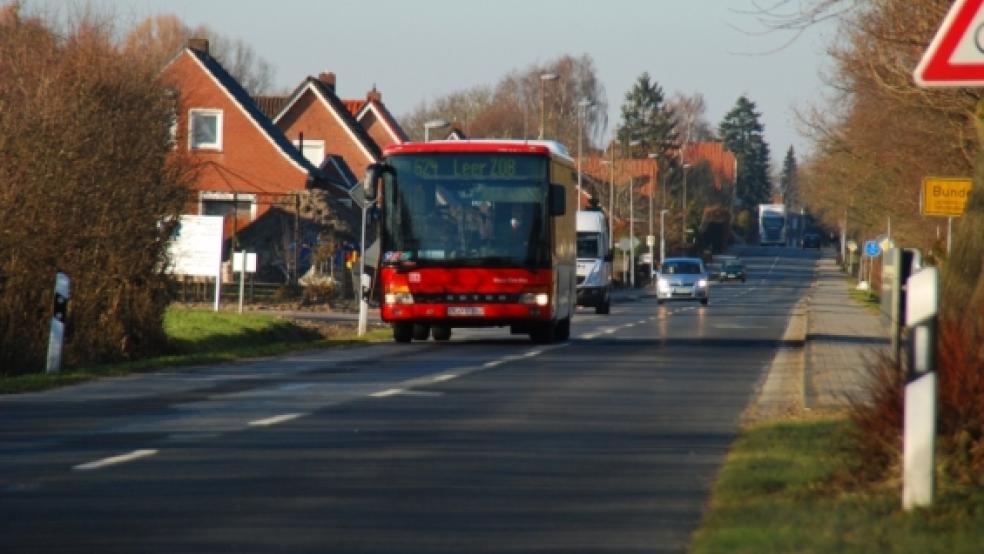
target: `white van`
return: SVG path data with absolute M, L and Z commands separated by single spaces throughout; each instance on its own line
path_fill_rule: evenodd
M 594 307 L 597 314 L 608 314 L 610 310 L 612 275 L 612 256 L 609 246 L 609 229 L 604 213 L 599 211 L 578 211 L 577 216 L 577 267 L 576 271 L 577 293 L 577 305 Z

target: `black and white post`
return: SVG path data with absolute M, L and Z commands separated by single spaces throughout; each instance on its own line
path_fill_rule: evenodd
M 937 375 L 935 369 L 936 347 L 936 322 L 939 300 L 937 267 L 928 267 L 914 273 L 907 281 L 906 320 L 910 338 L 910 361 L 904 396 L 903 467 L 903 508 L 907 510 L 931 505 L 934 494 L 935 442 L 937 411 Z
M 55 373 L 60 371 L 67 313 L 70 294 L 70 280 L 67 274 L 60 272 L 56 272 L 54 292 L 53 312 L 50 324 L 49 343 L 47 357 L 46 373 Z

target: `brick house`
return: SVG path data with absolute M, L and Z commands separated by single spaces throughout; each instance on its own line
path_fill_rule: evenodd
M 405 142 L 409 140 L 405 132 L 382 102 L 382 95 L 375 86 L 368 92 L 364 100 L 342 100 L 348 110 L 380 148 L 384 149 L 391 145 Z
M 316 164 L 322 164 L 325 159 L 331 158 L 333 162 L 326 164 L 328 169 L 353 179 L 347 186 L 354 187 L 363 176 L 368 165 L 377 162 L 381 156 L 380 146 L 354 116 L 347 105 L 335 94 L 335 76 L 331 73 L 323 73 L 316 77 L 307 77 L 284 102 L 272 119 L 274 123 L 294 145 L 303 150 L 305 157 Z
M 194 38 L 162 69 L 162 78 L 176 90 L 177 105 L 174 128 L 175 148 L 185 151 L 197 165 L 198 173 L 193 186 L 195 197 L 187 213 L 225 216 L 227 244 L 235 242 L 258 253 L 261 265 L 295 278 L 301 269 L 294 262 L 301 247 L 296 240 L 313 245 L 327 231 L 341 240 L 355 236 L 358 214 L 352 207 L 350 176 L 343 171 L 327 172 L 308 161 L 275 124 L 266 116 L 243 88 L 209 53 L 208 41 Z

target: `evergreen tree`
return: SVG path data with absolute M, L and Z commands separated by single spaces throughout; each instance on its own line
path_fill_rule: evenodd
M 798 168 L 794 148 L 790 146 L 784 159 L 782 168 L 779 179 L 779 184 L 780 190 L 787 205 L 794 203 L 797 197 L 797 176 Z
M 719 133 L 726 147 L 736 155 L 738 162 L 737 195 L 744 208 L 751 209 L 757 204 L 770 202 L 772 195 L 772 183 L 770 175 L 770 149 L 764 138 L 764 127 L 759 119 L 761 114 L 756 112 L 754 103 L 745 96 L 741 96 L 732 110 L 728 112 L 719 126 Z
M 634 85 L 625 95 L 625 101 L 622 107 L 622 122 L 617 132 L 619 139 L 624 145 L 633 140 L 639 140 L 648 147 L 630 153 L 633 157 L 645 157 L 648 152 L 656 151 L 662 153 L 671 148 L 677 139 L 675 112 L 666 103 L 662 87 L 656 82 L 651 80 L 649 74 L 645 72 L 638 77 Z

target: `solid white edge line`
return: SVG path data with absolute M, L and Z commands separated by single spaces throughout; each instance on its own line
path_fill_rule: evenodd
M 86 471 L 98 469 L 109 466 L 124 463 L 155 455 L 159 452 L 155 449 L 139 449 L 129 453 L 105 458 L 73 466 L 72 470 L 81 471 Z
M 284 414 L 249 422 L 248 425 L 253 426 L 271 426 L 298 418 L 305 414 L 297 413 L 291 414 Z
M 397 395 L 405 391 L 401 388 L 395 388 L 391 389 L 388 389 L 370 394 L 371 397 L 378 398 L 382 398 Z

